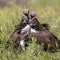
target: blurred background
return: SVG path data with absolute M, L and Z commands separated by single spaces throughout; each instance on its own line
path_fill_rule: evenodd
M 41 8 L 49 6 L 51 6 L 57 9 L 58 8 L 59 10 L 60 0 L 0 0 L 0 8 L 7 7 L 18 6 L 24 8 L 28 8 L 32 7 L 33 8 L 37 8 L 37 7 Z
M 60 0 L 29 0 L 31 1 L 27 0 L 0 0 L 0 4 L 1 8 L 3 5 L 4 7 L 7 6 L 12 6 L 16 5 L 24 7 L 27 7 L 32 5 L 33 7 L 36 6 L 37 6 L 37 4 L 41 6 L 45 6 L 49 5 L 52 6 L 59 7 L 60 1 Z

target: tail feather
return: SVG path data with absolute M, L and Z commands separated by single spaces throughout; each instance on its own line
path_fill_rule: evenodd
M 54 38 L 54 39 L 57 43 L 58 45 L 59 50 L 60 48 L 60 41 L 56 36 L 52 34 Z

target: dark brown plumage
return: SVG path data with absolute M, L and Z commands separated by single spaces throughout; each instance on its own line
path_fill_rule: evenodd
M 56 44 L 58 44 L 58 48 L 60 48 L 60 40 L 58 40 L 58 38 L 49 31 L 47 30 L 43 30 L 45 31 L 39 31 L 41 32 L 36 34 L 35 32 L 35 34 L 31 34 L 32 37 L 33 35 L 36 39 L 36 42 L 40 43 L 38 44 L 43 44 L 45 50 L 55 50 L 57 48 Z
M 30 23 L 33 23 L 31 27 L 34 29 L 38 30 L 39 31 L 39 33 L 31 34 L 30 35 L 27 35 L 28 38 L 30 38 L 28 36 L 32 37 L 33 36 L 36 38 L 36 40 L 40 45 L 42 44 L 44 46 L 44 50 L 46 50 L 46 51 L 49 50 L 50 51 L 50 50 L 55 50 L 57 47 L 56 45 L 58 45 L 58 48 L 60 48 L 60 40 L 52 33 L 49 30 L 49 25 L 45 23 L 44 24 L 41 24 L 38 22 L 38 20 L 36 20 L 35 22 L 34 21 Z M 20 35 L 20 32 L 22 30 L 18 29 L 18 30 L 15 30 L 15 33 L 12 33 L 11 36 L 12 39 L 16 39 L 16 43 L 17 41 L 20 40 L 21 37 Z M 24 39 L 27 39 L 25 36 Z M 17 26 L 16 28 L 18 28 Z M 33 22 L 34 22 L 34 23 Z M 23 27 L 22 28 L 23 28 Z M 19 39 L 18 39 L 19 38 Z

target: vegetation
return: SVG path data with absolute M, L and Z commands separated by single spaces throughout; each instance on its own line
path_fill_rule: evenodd
M 23 8 L 15 6 L 13 7 L 8 8 L 6 7 L 0 10 L 0 60 L 60 60 L 60 52 L 59 51 L 54 53 L 46 52 L 47 51 L 42 51 L 43 47 L 39 45 L 38 46 L 35 42 L 35 38 L 32 39 L 32 43 L 28 43 L 29 45 L 26 50 L 27 51 L 23 51 L 25 52 L 19 50 L 18 47 L 15 51 L 13 48 L 13 43 L 9 36 L 10 36 L 10 35 L 14 29 L 15 28 L 15 24 L 16 25 L 20 22 L 22 14 Z M 42 1 L 44 0 L 40 0 L 41 3 L 38 3 L 37 1 L 36 5 L 36 9 L 34 5 L 32 8 L 31 4 L 29 8 L 31 12 L 32 11 L 35 11 L 37 15 L 38 19 L 40 23 L 48 23 L 50 27 L 50 31 L 54 34 L 60 39 L 60 14 L 58 13 L 60 13 L 59 9 L 60 11 L 59 6 L 60 6 L 59 3 L 60 1 L 58 0 L 52 0 L 50 1 L 46 0 Z M 5 48 L 6 44 L 6 43 L 9 39 L 10 43 L 8 49 Z M 52 1 L 56 3 L 55 4 L 51 3 Z M 45 6 L 44 4 L 45 2 Z

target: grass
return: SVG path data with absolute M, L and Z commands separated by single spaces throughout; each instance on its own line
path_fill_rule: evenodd
M 13 27 L 19 23 L 21 19 L 22 13 L 23 8 L 17 7 L 12 7 L 10 8 L 4 8 L 0 10 L 0 60 L 60 60 L 60 52 L 51 53 L 49 52 L 42 51 L 42 49 L 43 47 L 39 45 L 38 46 L 35 42 L 35 37 L 32 41 L 32 43 L 28 43 L 29 45 L 24 53 L 22 50 L 20 53 L 19 49 L 15 50 L 13 48 L 13 44 L 9 36 L 10 36 L 10 35 L 14 29 L 16 27 Z M 38 19 L 40 23 L 48 23 L 50 27 L 50 31 L 54 34 L 60 39 L 60 13 L 59 15 L 60 11 L 58 11 L 54 8 L 56 7 L 51 6 L 47 6 L 43 8 L 37 8 L 39 7 L 35 8 L 30 8 L 30 10 L 35 11 L 37 14 Z M 6 40 L 7 42 L 8 40 L 11 41 L 11 44 L 10 44 L 8 49 L 5 49 Z

